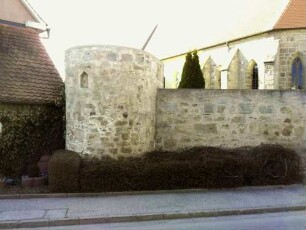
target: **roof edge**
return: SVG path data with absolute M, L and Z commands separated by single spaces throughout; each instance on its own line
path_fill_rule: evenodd
M 288 4 L 287 5 L 280 16 L 279 17 L 275 24 L 274 23 L 273 29 L 277 29 L 277 26 L 280 22 L 286 13 L 288 9 L 292 3 L 292 0 L 289 0 Z
M 20 1 L 37 22 L 34 23 L 29 21 L 26 22 L 26 26 L 33 27 L 35 29 L 43 30 L 44 31 L 46 30 L 48 25 L 42 18 L 34 9 L 30 3 L 26 0 L 20 0 Z M 40 25 L 34 25 L 35 24 L 42 24 Z M 32 26 L 33 23 L 34 26 Z
M 289 0 L 289 1 L 286 7 L 279 18 L 278 19 L 273 28 L 274 29 L 283 29 L 300 27 L 305 27 L 306 23 L 306 0 Z
M 262 35 L 268 33 L 281 31 L 286 30 L 287 30 L 306 29 L 306 27 L 299 27 L 295 28 L 277 28 L 253 34 L 244 36 L 229 40 L 224 40 L 226 41 L 221 42 L 208 46 L 197 49 L 195 50 L 200 51 L 202 51 L 213 48 L 223 45 L 227 45 L 230 43 L 235 42 L 239 40 L 247 39 L 253 37 Z M 162 61 L 170 60 L 171 59 L 181 56 L 185 55 L 189 52 L 184 52 L 182 53 L 164 58 L 160 59 Z
M 23 101 L 18 101 L 2 100 L 0 98 L 0 104 L 8 104 L 19 105 L 17 104 L 24 105 L 29 105 L 44 106 L 56 106 L 54 102 L 39 102 Z
M 5 20 L 1 19 L 0 20 L 0 24 L 3 25 L 8 26 L 12 26 L 22 28 L 26 28 L 26 25 L 22 23 L 19 23 Z
M 246 39 L 252 37 L 261 35 L 267 33 L 271 32 L 274 30 L 269 30 L 267 31 L 266 31 L 249 35 L 241 37 L 236 38 L 234 39 L 226 40 L 222 42 L 221 42 L 208 46 L 197 49 L 195 50 L 200 51 L 201 51 L 217 47 L 223 45 L 228 45 L 228 44 L 239 40 Z M 189 52 L 185 52 L 183 53 L 182 53 L 168 57 L 160 59 L 163 61 L 178 57 L 184 55 L 185 55 Z

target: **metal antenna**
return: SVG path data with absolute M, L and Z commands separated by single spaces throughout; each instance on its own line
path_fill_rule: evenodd
M 158 26 L 158 23 L 153 30 L 148 38 L 142 48 L 142 50 L 145 50 L 146 47 L 153 35 L 155 31 Z

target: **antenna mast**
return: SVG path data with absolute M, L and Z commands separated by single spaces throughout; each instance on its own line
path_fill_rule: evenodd
M 158 27 L 158 23 L 153 30 L 148 38 L 142 48 L 142 50 L 146 50 L 145 49 L 147 45 L 151 39 L 153 35 L 154 34 L 157 27 Z

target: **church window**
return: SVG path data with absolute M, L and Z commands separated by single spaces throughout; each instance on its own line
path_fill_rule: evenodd
M 291 74 L 292 76 L 292 88 L 295 89 L 302 89 L 303 87 L 303 77 L 302 79 L 303 68 L 301 60 L 298 56 L 297 58 L 295 58 L 292 64 Z
M 252 89 L 258 89 L 259 84 L 258 83 L 258 67 L 256 63 L 253 68 L 252 75 Z

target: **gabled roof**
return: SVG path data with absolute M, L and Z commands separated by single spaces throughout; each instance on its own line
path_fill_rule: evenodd
M 301 28 L 306 28 L 306 0 L 291 0 L 282 14 L 278 20 L 274 27 L 274 29 L 280 29 Z
M 61 78 L 55 67 L 49 57 L 39 38 L 39 32 L 33 29 L 17 27 L 0 24 L 0 102 L 25 103 L 33 103 L 46 104 L 53 103 L 58 95 L 58 89 L 63 83 Z

